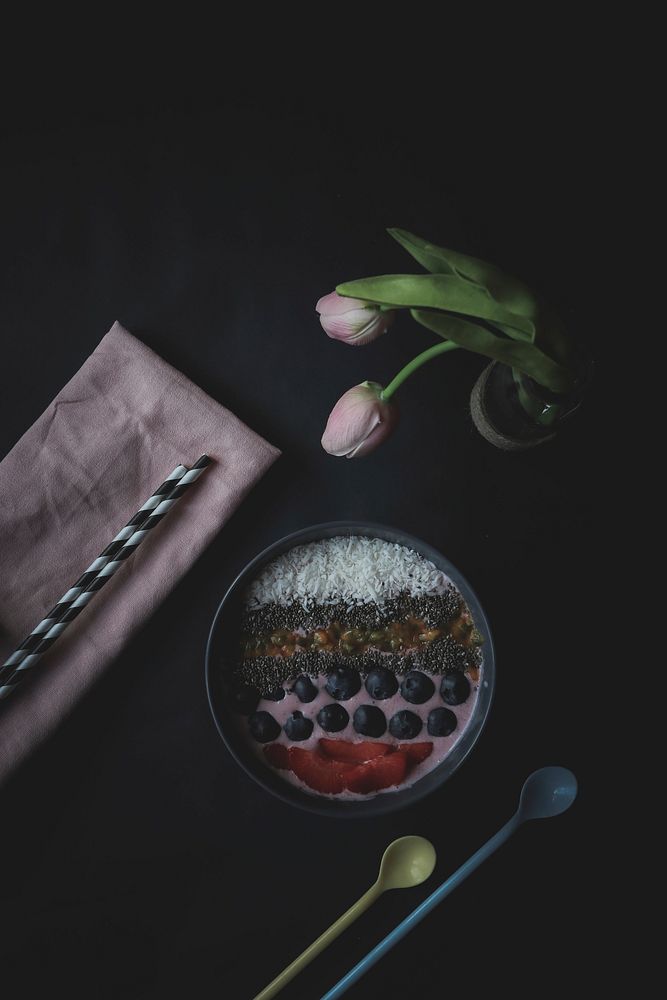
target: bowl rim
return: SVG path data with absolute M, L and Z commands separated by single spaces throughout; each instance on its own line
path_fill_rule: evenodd
M 205 653 L 205 680 L 208 703 L 216 728 L 228 752 L 247 775 L 265 791 L 288 804 L 312 813 L 340 818 L 371 818 L 406 808 L 425 798 L 442 785 L 457 771 L 477 743 L 485 727 L 495 694 L 496 679 L 494 643 L 487 616 L 475 592 L 461 572 L 440 551 L 421 539 L 399 528 L 374 522 L 355 520 L 338 520 L 313 524 L 284 535 L 261 550 L 238 573 L 221 598 L 209 629 Z M 219 621 L 233 596 L 253 579 L 264 565 L 294 546 L 337 536 L 338 531 L 350 535 L 358 534 L 398 543 L 412 549 L 431 561 L 448 576 L 460 592 L 471 611 L 476 625 L 484 635 L 483 669 L 484 673 L 484 691 L 480 688 L 476 709 L 460 739 L 443 761 L 412 786 L 394 792 L 375 795 L 367 801 L 338 800 L 307 793 L 276 776 L 266 767 L 266 776 L 248 766 L 228 735 L 217 710 L 212 677 L 212 653 Z M 452 754 L 456 754 L 454 762 L 435 779 L 427 781 L 452 760 Z

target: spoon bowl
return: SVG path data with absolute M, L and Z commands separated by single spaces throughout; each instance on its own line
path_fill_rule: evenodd
M 576 778 L 572 772 L 562 767 L 552 766 L 542 768 L 532 773 L 525 782 L 521 792 L 519 808 L 517 815 L 520 822 L 529 820 L 554 817 L 566 811 L 576 799 L 578 787 Z
M 414 887 L 424 882 L 433 872 L 436 862 L 436 852 L 431 842 L 420 836 L 411 835 L 402 837 L 392 842 L 385 851 L 382 858 L 377 883 L 381 891 L 393 889 Z

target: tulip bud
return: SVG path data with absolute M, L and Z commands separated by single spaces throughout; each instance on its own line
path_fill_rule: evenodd
M 398 412 L 395 405 L 381 400 L 382 386 L 377 383 L 366 381 L 350 389 L 338 400 L 329 417 L 321 442 L 325 451 L 335 456 L 351 458 L 363 456 L 376 448 L 391 434 L 398 418 Z
M 385 332 L 393 320 L 395 314 L 391 311 L 381 311 L 378 306 L 357 299 L 339 296 L 335 291 L 319 299 L 315 308 L 320 315 L 321 325 L 329 337 L 352 345 L 359 346 L 370 342 Z

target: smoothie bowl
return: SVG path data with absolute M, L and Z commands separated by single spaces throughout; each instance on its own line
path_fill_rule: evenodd
M 315 812 L 345 816 L 379 815 L 411 804 L 440 786 L 458 768 L 478 738 L 490 708 L 494 685 L 494 656 L 489 627 L 479 602 L 463 577 L 442 555 L 421 541 L 393 528 L 353 522 L 334 522 L 302 530 L 275 543 L 259 555 L 241 573 L 222 600 L 212 624 L 206 654 L 206 679 L 210 705 L 218 729 L 233 758 L 261 785 L 284 800 Z

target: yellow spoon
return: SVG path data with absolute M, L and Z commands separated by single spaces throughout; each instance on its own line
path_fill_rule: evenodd
M 388 846 L 383 855 L 377 880 L 369 890 L 255 997 L 254 1000 L 270 1000 L 366 910 L 385 890 L 415 887 L 424 882 L 433 872 L 436 861 L 436 853 L 432 844 L 421 836 L 405 836 L 394 841 Z

